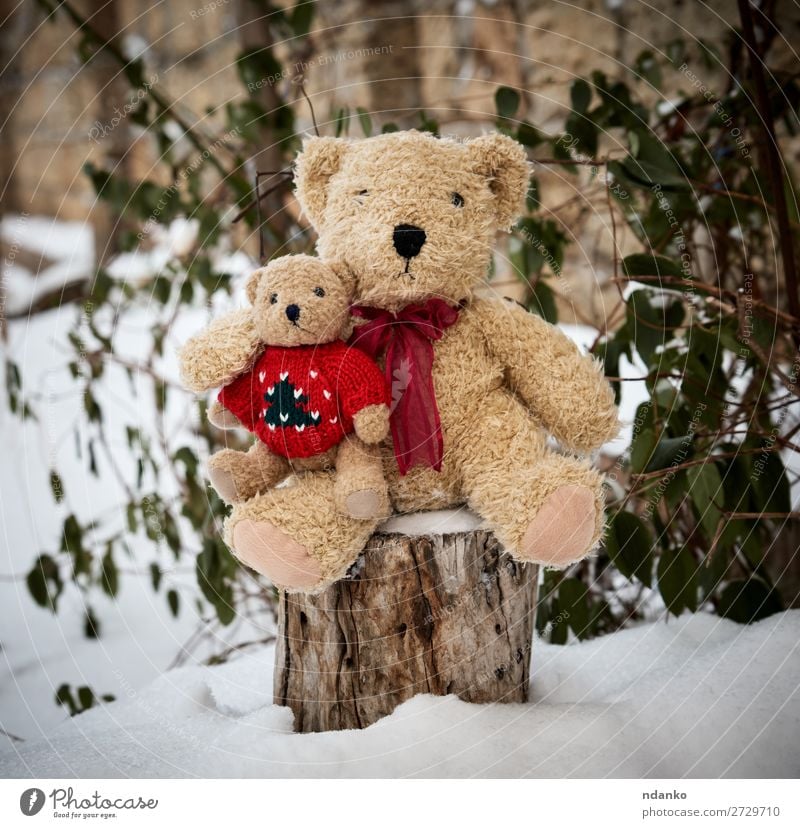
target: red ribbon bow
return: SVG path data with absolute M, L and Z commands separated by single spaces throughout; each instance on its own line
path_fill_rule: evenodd
M 400 473 L 404 476 L 414 465 L 427 465 L 440 472 L 443 458 L 443 443 L 440 419 L 433 386 L 432 371 L 434 352 L 432 342 L 441 339 L 445 329 L 457 322 L 459 311 L 436 297 L 421 305 L 410 305 L 397 313 L 365 306 L 356 306 L 351 309 L 354 316 L 370 320 L 354 330 L 349 342 L 376 360 L 385 351 L 385 377 L 391 391 L 392 405 L 390 420 L 395 455 Z

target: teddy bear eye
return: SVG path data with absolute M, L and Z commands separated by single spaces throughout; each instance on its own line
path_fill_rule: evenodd
M 269 298 L 270 304 L 276 304 L 278 299 L 277 293 L 271 293 Z
M 313 291 L 314 294 L 319 297 L 324 297 L 325 295 L 325 290 L 321 287 L 316 287 Z
M 457 192 L 453 192 L 451 195 L 451 203 L 455 206 L 459 208 L 463 207 L 465 202 L 463 197 Z

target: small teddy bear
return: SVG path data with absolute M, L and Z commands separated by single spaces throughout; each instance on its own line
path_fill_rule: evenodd
M 182 380 L 187 387 L 197 392 L 224 385 L 209 413 L 211 421 L 223 428 L 240 425 L 258 437 L 248 452 L 223 449 L 208 459 L 208 475 L 216 491 L 228 504 L 245 501 L 270 488 L 295 471 L 336 469 L 336 503 L 343 514 L 362 520 L 388 516 L 389 502 L 378 445 L 387 436 L 389 425 L 388 393 L 382 373 L 371 359 L 339 338 L 347 328 L 352 285 L 318 259 L 307 255 L 280 258 L 252 274 L 245 290 L 253 308 L 224 316 L 188 342 L 181 352 Z M 245 323 L 250 356 L 231 370 L 219 371 L 225 352 L 243 345 L 226 340 L 231 317 Z

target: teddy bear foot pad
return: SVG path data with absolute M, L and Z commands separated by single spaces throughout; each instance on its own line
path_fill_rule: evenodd
M 299 589 L 311 589 L 318 585 L 322 577 L 320 563 L 310 555 L 306 548 L 269 522 L 261 522 L 245 519 L 237 523 L 233 532 L 233 539 L 237 557 L 245 564 L 276 583 Z

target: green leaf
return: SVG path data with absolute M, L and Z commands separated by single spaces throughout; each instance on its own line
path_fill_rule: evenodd
M 156 593 L 159 589 L 162 578 L 162 572 L 160 567 L 156 562 L 152 562 L 149 567 L 152 587 Z
M 372 122 L 369 113 L 362 107 L 357 107 L 356 109 L 363 134 L 368 137 L 372 135 Z
M 102 590 L 111 597 L 115 597 L 118 591 L 119 585 L 119 581 L 118 570 L 113 558 L 112 545 L 109 543 L 105 554 L 102 559 L 101 566 L 100 582 Z
M 528 309 L 540 316 L 550 323 L 555 324 L 558 320 L 557 308 L 553 291 L 541 277 L 534 285 L 531 292 L 531 297 L 528 303 Z
M 720 615 L 742 624 L 751 623 L 783 610 L 783 605 L 778 592 L 759 578 L 753 577 L 746 580 L 731 580 L 723 589 L 718 602 L 718 610 Z
M 167 600 L 169 608 L 173 616 L 177 617 L 179 610 L 179 596 L 178 592 L 174 589 L 170 589 L 167 593 Z
M 73 571 L 76 575 L 91 573 L 92 554 L 84 545 L 84 529 L 78 522 L 74 515 L 69 515 L 63 523 L 61 549 L 72 557 Z
M 314 4 L 313 0 L 299 0 L 293 8 L 289 17 L 289 24 L 294 34 L 299 37 L 307 35 L 309 33 L 313 17 L 314 9 Z
M 399 128 L 397 124 L 392 122 L 390 122 L 383 125 L 381 132 L 384 134 L 391 133 L 399 131 Z
M 573 160 L 568 146 L 571 142 L 568 135 L 561 135 L 552 141 L 552 147 L 554 158 L 563 161 L 569 161 Z M 572 174 L 577 174 L 577 168 L 575 164 L 563 164 L 560 168 Z
M 697 610 L 698 567 L 692 555 L 684 546 L 676 550 L 671 549 L 661 553 L 657 569 L 657 579 L 659 591 L 669 611 L 677 617 L 685 608 L 693 612 Z
M 649 292 L 645 290 L 638 290 L 631 293 L 627 300 L 627 318 L 637 350 L 646 364 L 650 365 L 655 355 L 656 348 L 664 342 L 664 334 L 661 324 L 660 314 L 650 303 Z
M 638 78 L 642 78 L 658 90 L 661 86 L 662 80 L 661 70 L 657 60 L 653 52 L 649 50 L 645 50 L 638 55 L 634 64 L 634 70 Z
M 652 428 L 640 428 L 634 435 L 631 446 L 630 457 L 630 463 L 631 471 L 637 474 L 643 473 L 647 467 L 655 449 L 657 441 L 655 433 Z
M 622 574 L 629 578 L 636 578 L 649 587 L 652 583 L 654 555 L 654 542 L 649 528 L 638 516 L 630 512 L 620 511 L 615 514 L 611 521 L 605 543 L 609 557 Z
M 520 105 L 520 95 L 515 89 L 505 86 L 501 86 L 496 90 L 495 99 L 496 112 L 500 117 L 510 119 L 514 117 Z
M 198 458 L 194 451 L 189 446 L 183 446 L 174 453 L 173 460 L 176 463 L 182 463 L 184 466 L 187 474 L 195 475 L 197 471 L 199 462 Z
M 76 703 L 73 697 L 71 689 L 69 684 L 63 683 L 65 684 L 60 685 L 55 695 L 55 701 L 58 706 L 64 706 L 68 708 L 70 715 L 76 715 L 79 711 Z
M 236 61 L 237 68 L 240 78 L 250 94 L 255 95 L 261 89 L 279 80 L 282 76 L 282 66 L 274 57 L 269 47 L 254 47 L 240 53 Z
M 758 511 L 767 512 L 778 512 L 782 513 L 790 511 L 791 507 L 790 487 L 783 462 L 779 454 L 774 451 L 766 451 L 762 454 L 756 455 L 753 461 L 751 479 L 752 489 L 755 496 L 755 507 Z
M 689 189 L 690 185 L 687 178 L 673 152 L 662 142 L 651 134 L 637 131 L 638 151 L 635 157 L 631 154 L 621 162 L 627 176 L 640 184 L 651 188 L 656 184 L 675 189 Z
M 643 253 L 628 255 L 622 261 L 622 267 L 625 275 L 634 278 L 638 276 L 668 276 L 679 277 L 683 275 L 679 264 L 665 256 Z
M 541 132 L 528 122 L 522 121 L 517 128 L 516 138 L 522 145 L 530 147 L 534 147 L 544 142 L 545 139 Z
M 578 638 L 583 639 L 589 637 L 590 627 L 590 617 L 588 603 L 588 594 L 586 586 L 578 578 L 570 577 L 563 579 L 559 585 L 558 594 L 559 605 L 566 618 L 568 624 Z
M 84 390 L 83 398 L 84 408 L 90 422 L 102 422 L 102 413 L 100 407 L 91 392 L 87 386 Z
M 92 690 L 88 686 L 83 686 L 77 689 L 78 700 L 82 710 L 86 710 L 90 708 L 95 704 L 96 699 Z
M 565 130 L 577 143 L 579 150 L 592 158 L 597 153 L 598 145 L 598 127 L 586 116 L 573 112 L 568 117 L 565 124 Z
M 55 612 L 57 608 L 57 600 L 63 590 L 63 583 L 57 563 L 49 554 L 42 554 L 37 559 L 31 571 L 27 575 L 26 582 L 28 589 L 35 602 L 40 606 Z
M 584 80 L 580 78 L 573 82 L 570 92 L 572 109 L 576 112 L 581 114 L 585 113 L 590 103 L 592 94 L 590 85 Z
M 676 437 L 666 437 L 663 433 L 658 441 L 645 469 L 648 472 L 664 469 L 682 462 L 690 456 L 693 443 L 693 434 Z
M 645 363 L 651 367 L 660 366 L 665 354 L 657 351 L 674 339 L 677 333 L 676 329 L 684 320 L 685 310 L 681 299 L 673 294 L 647 289 L 632 291 L 627 300 L 626 316 L 627 326 L 631 332 L 637 350 Z
M 335 122 L 335 136 L 338 137 L 348 134 L 350 113 L 349 107 L 346 106 L 339 109 L 336 115 Z
M 84 637 L 91 639 L 98 639 L 100 636 L 100 623 L 91 607 L 87 606 L 84 621 Z
M 709 541 L 714 538 L 722 513 L 717 504 L 724 502 L 724 494 L 721 477 L 713 461 L 709 460 L 701 465 L 689 467 L 687 473 L 690 497 L 706 537 Z

